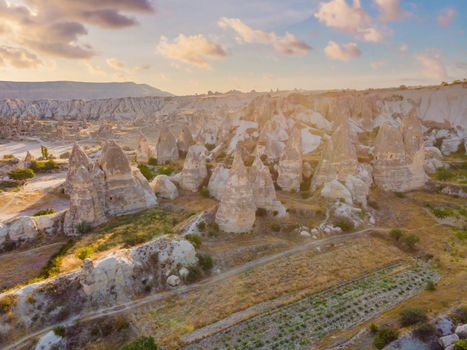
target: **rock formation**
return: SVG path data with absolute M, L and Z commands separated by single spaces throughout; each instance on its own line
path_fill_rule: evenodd
M 175 186 L 167 175 L 158 175 L 151 181 L 150 185 L 153 190 L 159 197 L 167 199 L 173 200 L 178 197 L 178 191 L 176 186 Z
M 169 161 L 176 160 L 179 158 L 178 148 L 176 139 L 167 127 L 164 125 L 160 132 L 160 135 L 157 143 L 156 148 L 157 159 L 159 164 L 164 164 Z
M 293 191 L 297 192 L 300 190 L 300 186 L 302 179 L 302 152 L 301 131 L 298 127 L 294 127 L 291 131 L 285 149 L 280 158 L 278 166 L 278 175 L 277 184 L 285 191 Z
M 228 180 L 230 176 L 230 170 L 226 168 L 223 163 L 219 163 L 215 167 L 209 180 L 208 187 L 209 194 L 215 198 L 220 201 L 222 197 L 224 191 Z
M 417 134 L 422 129 L 414 126 L 415 121 L 411 120 L 402 124 L 401 128 L 394 127 L 389 122 L 385 122 L 380 128 L 375 141 L 374 164 L 374 179 L 377 186 L 386 191 L 403 192 L 422 187 L 427 179 L 424 170 L 424 149 L 422 144 L 420 149 L 416 150 L 419 137 Z
M 343 199 L 346 203 L 351 204 L 353 203 L 352 199 L 352 195 L 346 186 L 345 186 L 336 179 L 329 182 L 325 183 L 320 193 L 322 197 L 334 200 L 338 200 Z
M 251 230 L 255 221 L 256 207 L 254 200 L 252 187 L 250 183 L 247 170 L 244 165 L 239 149 L 237 149 L 235 153 L 230 175 L 225 188 L 216 216 L 215 221 L 223 231 L 236 233 L 247 232 Z
M 191 132 L 185 124 L 181 129 L 177 139 L 178 150 L 186 154 L 187 153 L 189 148 L 193 143 L 193 138 Z
M 137 161 L 140 162 L 148 162 L 149 159 L 155 157 L 155 150 L 151 147 L 147 138 L 144 134 L 141 133 L 139 138 L 137 152 Z
M 206 155 L 207 150 L 203 145 L 199 144 L 194 145 L 190 146 L 185 160 L 183 168 L 181 172 L 180 184 L 181 188 L 189 191 L 196 192 L 198 191 L 200 186 L 204 180 L 207 176 Z
M 272 211 L 276 211 L 280 216 L 284 216 L 286 212 L 284 206 L 277 200 L 275 188 L 269 168 L 264 165 L 260 158 L 258 153 L 252 165 L 249 170 L 250 183 L 253 190 L 254 201 L 257 208 L 263 208 Z
M 342 122 L 336 129 L 329 140 L 328 140 L 318 166 L 312 180 L 311 189 L 314 190 L 326 183 L 336 179 L 343 182 L 346 179 L 347 175 L 356 175 L 358 162 L 356 150 L 354 145 L 351 140 L 350 132 L 350 128 L 347 122 Z

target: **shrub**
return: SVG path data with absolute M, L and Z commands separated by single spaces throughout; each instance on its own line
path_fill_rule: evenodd
M 200 235 L 194 234 L 188 234 L 184 237 L 193 244 L 196 249 L 200 248 L 202 243 L 202 239 Z
M 197 254 L 198 261 L 199 265 L 202 269 L 202 270 L 207 271 L 211 270 L 214 264 L 212 257 L 206 254 Z
M 416 245 L 419 241 L 419 237 L 413 234 L 409 234 L 402 237 L 402 239 L 407 248 L 411 250 L 414 250 Z
M 48 209 L 43 209 L 36 212 L 33 216 L 40 216 L 53 214 L 57 211 L 55 209 L 51 208 L 46 208 Z
M 87 233 L 91 231 L 91 225 L 88 223 L 84 221 L 83 221 L 79 223 L 76 228 L 79 233 L 82 234 L 83 234 Z
M 49 159 L 50 155 L 49 156 L 48 148 L 46 146 L 42 145 L 41 146 L 41 152 L 42 158 L 46 160 Z
M 336 226 L 341 228 L 343 232 L 348 232 L 353 230 L 355 226 L 352 220 L 349 219 L 344 217 L 341 217 L 340 219 L 339 217 L 335 223 Z
M 391 328 L 383 328 L 379 330 L 378 330 L 373 339 L 373 343 L 377 349 L 383 349 L 385 346 L 398 338 L 398 331 Z
M 12 154 L 5 154 L 3 157 L 4 160 L 13 159 L 14 157 L 14 155 Z
M 257 208 L 256 212 L 256 216 L 259 217 L 263 217 L 267 215 L 267 210 L 263 208 Z
M 85 246 L 87 247 L 82 247 L 78 249 L 76 253 L 76 257 L 83 261 L 87 258 L 91 257 L 94 252 L 94 248 L 91 246 Z
M 138 168 L 143 176 L 149 181 L 151 181 L 156 175 L 154 171 L 146 165 L 144 164 L 140 164 L 139 163 Z
M 454 310 L 450 315 L 451 318 L 458 323 L 467 323 L 467 306 L 463 306 Z
M 432 212 L 437 218 L 444 219 L 450 216 L 453 216 L 454 214 L 453 210 L 450 208 L 431 208 Z
M 158 164 L 157 161 L 157 159 L 153 157 L 150 157 L 148 160 L 148 165 L 155 166 Z
M 203 221 L 201 221 L 197 223 L 197 227 L 200 231 L 204 231 L 206 228 L 206 223 Z
M 63 338 L 64 336 L 65 338 L 66 332 L 66 328 L 63 326 L 58 326 L 54 328 L 53 331 L 55 334 L 56 335 Z
M 433 291 L 437 288 L 436 287 L 435 283 L 431 280 L 430 280 L 428 281 L 427 282 L 425 288 L 428 291 Z
M 406 195 L 402 192 L 395 192 L 395 195 L 399 198 L 404 198 L 405 196 Z
M 454 346 L 454 350 L 467 350 L 467 340 L 465 339 L 461 339 L 457 341 Z
M 369 329 L 370 333 L 374 335 L 375 334 L 378 332 L 378 327 L 375 323 L 371 323 L 373 324 L 370 324 Z
M 11 307 L 15 304 L 15 300 L 11 298 L 13 297 L 7 296 L 3 297 L 5 298 L 0 299 L 0 314 L 6 314 L 9 312 L 10 312 Z
M 209 191 L 207 187 L 202 187 L 200 190 L 201 197 L 202 196 L 206 198 L 209 198 L 210 196 L 210 195 Z
M 120 348 L 120 350 L 156 350 L 159 348 L 158 347 L 155 343 L 154 338 L 152 337 L 141 336 L 127 343 Z
M 451 180 L 456 176 L 455 173 L 448 169 L 442 168 L 438 168 L 436 171 L 435 176 L 436 180 L 441 181 L 447 181 Z
M 393 240 L 398 241 L 400 240 L 403 234 L 401 230 L 399 229 L 392 229 L 389 234 L 390 234 L 390 236 Z
M 408 309 L 403 309 L 400 313 L 400 324 L 404 327 L 412 325 L 423 322 L 427 320 L 426 312 L 421 309 L 417 308 L 406 308 Z
M 209 151 L 211 151 L 217 146 L 214 144 L 207 144 L 209 143 L 205 144 L 205 148 Z
M 14 180 L 18 180 L 20 181 L 28 179 L 34 177 L 35 173 L 32 169 L 26 168 L 18 168 L 11 170 L 8 174 L 9 177 Z
M 157 173 L 160 175 L 170 175 L 176 170 L 173 167 L 169 166 L 162 166 L 158 169 Z
M 34 172 L 39 173 L 46 173 L 53 170 L 58 169 L 58 164 L 52 159 L 50 159 L 46 161 L 40 161 L 32 160 L 29 168 L 33 170 Z
M 423 341 L 428 341 L 430 338 L 436 334 L 436 329 L 432 324 L 428 323 L 422 323 L 421 325 L 417 327 L 414 331 L 414 336 L 419 339 Z
M 271 227 L 272 231 L 277 232 L 279 232 L 281 228 L 280 224 L 277 222 L 273 222 L 271 225 Z

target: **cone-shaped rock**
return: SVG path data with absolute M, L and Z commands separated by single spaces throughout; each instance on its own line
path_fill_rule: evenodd
M 204 180 L 207 176 L 206 155 L 207 150 L 202 144 L 196 144 L 189 147 L 188 153 L 185 160 L 181 175 L 180 185 L 183 189 L 194 192 L 197 192 L 200 186 Z
M 252 187 L 250 183 L 247 170 L 244 165 L 241 155 L 238 149 L 235 153 L 233 164 L 230 172 L 230 176 L 227 182 L 216 216 L 216 222 L 223 231 L 237 233 L 251 231 L 255 221 L 256 207 L 254 201 Z
M 208 187 L 209 194 L 214 197 L 218 200 L 221 200 L 228 180 L 230 176 L 230 169 L 225 168 L 224 164 L 220 163 L 215 167 L 209 180 Z
M 70 154 L 68 166 L 68 171 L 64 187 L 65 193 L 70 194 L 71 189 L 70 187 L 71 182 L 70 178 L 78 168 L 82 167 L 86 168 L 90 172 L 92 172 L 93 164 L 91 160 L 79 145 L 75 143 L 72 149 L 71 156 Z
M 190 131 L 186 125 L 184 125 L 180 131 L 180 132 L 177 139 L 178 148 L 180 152 L 182 152 L 187 153 L 189 148 L 193 143 L 193 139 L 192 135 Z
M 140 162 L 148 162 L 149 159 L 155 156 L 154 151 L 151 147 L 147 138 L 144 134 L 141 133 L 139 138 L 137 152 L 137 161 Z
M 163 164 L 169 161 L 174 160 L 178 160 L 179 156 L 178 148 L 176 139 L 174 136 L 166 126 L 161 129 L 159 138 L 156 147 L 157 159 L 159 164 Z
M 289 138 L 287 141 L 286 147 L 280 158 L 278 166 L 278 175 L 277 184 L 285 191 L 293 191 L 298 192 L 300 189 L 300 184 L 302 180 L 302 152 L 301 131 L 299 127 L 294 127 L 290 133 Z

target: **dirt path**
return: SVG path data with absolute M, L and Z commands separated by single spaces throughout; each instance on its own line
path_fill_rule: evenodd
M 369 228 L 355 232 L 330 237 L 317 241 L 310 241 L 304 244 L 296 246 L 288 250 L 252 261 L 217 275 L 212 276 L 200 282 L 180 287 L 176 289 L 156 294 L 150 295 L 140 299 L 102 309 L 84 314 L 77 315 L 65 321 L 51 325 L 42 329 L 29 334 L 19 339 L 15 342 L 9 345 L 4 346 L 3 350 L 9 350 L 18 349 L 29 341 L 52 330 L 58 326 L 67 326 L 79 321 L 88 321 L 100 318 L 106 316 L 112 316 L 151 303 L 169 298 L 177 295 L 181 295 L 196 289 L 213 284 L 257 266 L 313 248 L 319 248 L 324 245 L 341 243 L 375 231 L 382 232 L 387 232 L 389 228 Z

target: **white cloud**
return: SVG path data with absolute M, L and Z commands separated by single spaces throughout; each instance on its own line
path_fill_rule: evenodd
M 373 0 L 377 7 L 380 13 L 380 19 L 385 22 L 394 21 L 408 16 L 408 12 L 401 8 L 400 4 L 400 0 Z
M 10 66 L 20 69 L 34 68 L 42 64 L 41 60 L 33 53 L 23 48 L 18 48 L 7 46 L 0 46 L 0 67 L 9 65 Z
M 332 1 L 320 3 L 319 9 L 314 15 L 318 20 L 326 26 L 352 35 L 361 40 L 368 42 L 379 42 L 383 41 L 384 37 L 382 30 L 372 22 L 374 22 L 368 14 L 362 8 L 359 0 L 353 0 L 352 5 L 347 4 L 347 0 L 330 0 Z
M 446 69 L 443 63 L 439 54 L 435 53 L 421 53 L 414 56 L 416 60 L 421 66 L 421 73 L 424 77 L 436 80 L 444 80 L 448 78 L 447 74 Z
M 452 8 L 447 8 L 442 11 L 442 12 L 437 18 L 437 22 L 440 27 L 448 27 L 454 20 L 457 14 L 456 10 Z
M 405 43 L 401 43 L 399 47 L 399 50 L 401 53 L 405 53 L 407 51 L 408 47 L 409 46 Z
M 110 58 L 106 60 L 106 62 L 112 69 L 117 70 L 124 70 L 126 67 L 124 63 L 116 58 Z
M 371 61 L 370 66 L 373 70 L 377 70 L 383 67 L 386 63 L 385 61 L 374 61 L 376 62 L 372 62 Z
M 329 41 L 327 45 L 324 50 L 325 54 L 330 58 L 336 60 L 347 61 L 351 59 L 359 57 L 361 55 L 361 51 L 355 43 L 351 43 L 340 45 L 333 41 Z
M 283 36 L 279 36 L 273 32 L 267 32 L 253 29 L 237 18 L 229 18 L 223 17 L 218 20 L 218 25 L 223 28 L 232 28 L 239 36 L 239 41 L 249 43 L 259 43 L 272 46 L 277 51 L 283 54 L 289 55 L 302 56 L 306 54 L 311 48 L 307 43 L 288 32 Z
M 203 68 L 210 68 L 209 60 L 220 59 L 224 58 L 227 55 L 221 45 L 207 38 L 201 34 L 191 36 L 187 36 L 183 34 L 179 34 L 172 44 L 165 36 L 161 36 L 160 41 L 157 47 L 157 51 L 162 55 L 168 58 Z

